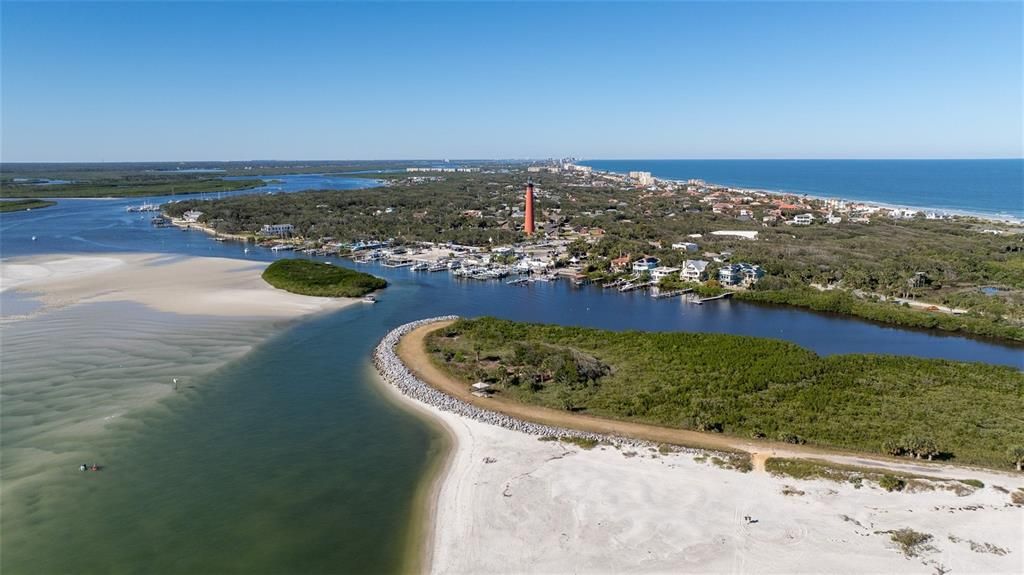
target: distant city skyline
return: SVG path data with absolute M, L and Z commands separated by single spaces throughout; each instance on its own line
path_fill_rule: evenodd
M 356 3 L 67 3 L 3 2 L 0 34 L 0 160 L 7 162 L 443 159 L 470 158 L 538 159 L 567 156 L 598 159 L 897 159 L 1019 158 L 1024 156 L 1024 78 L 1022 60 L 1024 7 L 1018 2 L 954 3 Z

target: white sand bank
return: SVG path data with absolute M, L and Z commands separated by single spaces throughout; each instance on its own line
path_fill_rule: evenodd
M 354 299 L 312 297 L 293 294 L 271 287 L 259 276 L 268 263 L 220 258 L 186 257 L 151 254 L 118 254 L 99 256 L 46 256 L 0 261 L 0 290 L 15 288 L 40 294 L 38 298 L 49 308 L 78 303 L 110 301 L 134 301 L 160 311 L 187 314 L 234 316 L 291 317 L 331 309 L 337 309 L 359 301 Z
M 274 289 L 259 277 L 266 263 L 214 258 L 197 258 L 144 254 L 118 254 L 98 256 L 41 256 L 0 261 L 0 286 L 7 296 L 16 293 L 43 303 L 20 316 L 0 308 L 0 421 L 3 427 L 1 500 L 18 502 L 18 486 L 39 481 L 60 481 L 83 461 L 96 461 L 98 447 L 113 436 L 106 433 L 124 417 L 176 393 L 186 394 L 216 369 L 238 359 L 267 338 L 282 331 L 282 321 L 323 310 L 340 308 L 359 300 L 305 297 Z
M 692 455 L 645 452 L 632 456 L 611 447 L 584 450 L 459 417 L 408 399 L 389 385 L 383 385 L 395 398 L 442 421 L 455 438 L 454 452 L 437 491 L 431 539 L 432 573 L 530 572 L 563 573 L 679 572 L 700 573 L 935 573 L 938 565 L 958 573 L 1019 573 L 1024 571 L 1024 509 L 1008 505 L 1010 496 L 994 488 L 993 484 L 1012 490 L 1024 485 L 1024 478 L 971 470 L 960 475 L 985 481 L 986 487 L 962 498 L 949 491 L 890 493 L 875 488 L 821 481 L 786 480 L 759 471 L 745 474 L 694 461 Z M 909 528 L 932 535 L 931 550 L 914 559 L 905 557 L 882 531 Z M 999 547 L 1006 555 L 971 549 L 971 543 Z M 804 494 L 783 495 L 786 485 Z M 747 514 L 758 522 L 746 523 Z

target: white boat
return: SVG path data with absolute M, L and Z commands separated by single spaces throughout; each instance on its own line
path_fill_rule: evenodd
M 377 300 L 376 300 L 375 296 L 371 295 L 367 295 L 362 298 L 362 302 L 369 303 L 376 303 Z

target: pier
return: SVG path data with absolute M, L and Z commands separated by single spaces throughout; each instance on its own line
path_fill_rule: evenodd
M 620 286 L 618 289 L 619 292 L 626 292 L 635 290 L 639 289 L 643 289 L 654 285 L 654 281 L 646 281 L 648 282 L 634 283 L 626 283 Z
M 733 294 L 733 292 L 727 292 L 719 295 L 706 298 L 699 299 L 695 302 L 698 304 L 702 304 L 706 302 L 714 301 L 719 300 L 730 298 Z
M 688 288 L 686 289 L 682 289 L 665 292 L 652 293 L 651 296 L 656 299 L 663 299 L 670 298 L 687 294 L 693 292 L 693 288 Z

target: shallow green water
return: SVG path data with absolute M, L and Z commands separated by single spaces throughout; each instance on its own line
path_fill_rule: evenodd
M 424 471 L 441 446 L 426 424 L 391 405 L 372 384 L 367 362 L 372 348 L 386 330 L 382 318 L 366 306 L 292 325 L 245 356 L 192 383 L 156 405 L 119 418 L 87 448 L 107 468 L 100 473 L 80 473 L 74 464 L 62 464 L 62 472 L 24 482 L 4 505 L 2 573 L 132 573 L 257 573 L 393 572 L 401 569 L 408 545 L 410 506 Z

